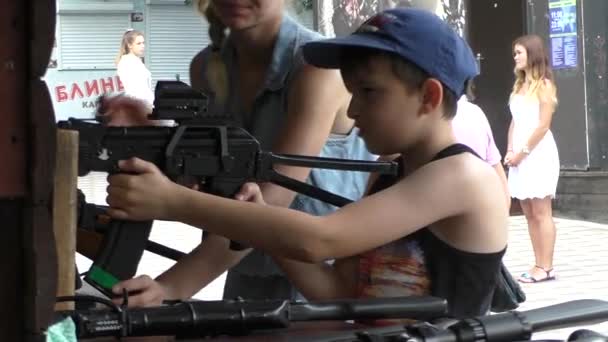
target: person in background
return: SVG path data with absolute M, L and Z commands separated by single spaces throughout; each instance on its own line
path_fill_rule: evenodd
M 116 59 L 117 73 L 124 87 L 124 94 L 138 99 L 142 100 L 150 111 L 153 107 L 154 97 L 152 86 L 151 74 L 143 62 L 145 47 L 144 35 L 141 31 L 130 29 L 123 34 L 120 46 L 119 53 Z
M 466 87 L 467 93 L 459 99 L 456 114 L 452 121 L 453 130 L 457 140 L 473 149 L 481 158 L 494 168 L 504 186 L 504 191 L 507 204 L 510 207 L 511 199 L 509 193 L 506 176 L 500 153 L 495 143 L 492 131 L 486 115 L 481 108 L 472 102 L 474 99 L 473 86 L 473 82 L 469 81 Z
M 515 65 L 515 80 L 509 103 L 512 117 L 508 133 L 508 148 L 505 158 L 505 164 L 509 166 L 508 183 L 511 196 L 519 200 L 522 209 L 528 223 L 528 228 L 535 257 L 535 264 L 526 272 L 521 275 L 518 280 L 525 283 L 534 283 L 556 279 L 553 265 L 553 257 L 556 238 L 556 229 L 552 215 L 552 200 L 555 196 L 560 170 L 558 150 L 550 126 L 557 103 L 557 91 L 542 39 L 535 35 L 526 35 L 516 39 L 512 46 Z
M 300 48 L 304 43 L 322 38 L 318 33 L 308 30 L 286 15 L 283 0 L 246 0 L 237 2 L 225 0 L 202 0 L 194 2 L 197 10 L 206 17 L 210 25 L 211 44 L 194 57 L 191 63 L 190 78 L 193 87 L 211 96 L 209 112 L 228 114 L 235 118 L 237 126 L 243 127 L 259 141 L 263 150 L 279 153 L 363 160 L 372 160 L 377 157 L 369 152 L 346 111 L 350 97 L 337 70 L 325 70 L 306 64 L 302 57 Z M 229 249 L 229 241 L 221 235 L 208 234 L 200 245 L 171 268 L 156 278 L 142 276 L 117 284 L 115 293 L 121 293 L 123 288 L 140 292 L 128 300 L 132 306 L 158 305 L 164 300 L 189 298 L 228 269 L 224 291 L 224 298 L 232 299 L 238 296 L 251 299 L 288 299 L 301 297 L 271 258 L 259 250 L 234 251 Z M 368 173 L 312 169 L 279 165 L 274 168 L 282 174 L 355 200 L 364 195 Z M 289 207 L 315 215 L 323 215 L 335 211 L 334 206 L 295 193 L 272 183 L 260 184 L 266 202 L 276 207 Z

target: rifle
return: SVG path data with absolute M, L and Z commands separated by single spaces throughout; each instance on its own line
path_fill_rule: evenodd
M 608 321 L 608 302 L 600 300 L 587 300 L 576 300 L 540 308 L 524 311 L 514 311 L 460 320 L 446 327 L 423 322 L 405 326 L 399 326 L 353 331 L 341 335 L 316 340 L 327 342 L 383 341 L 424 342 L 464 342 L 483 341 L 490 342 L 527 341 L 531 339 L 532 333 L 576 326 L 582 324 L 592 324 Z M 579 330 L 570 336 L 569 341 L 606 341 L 606 337 L 588 330 Z
M 160 336 L 201 337 L 223 335 L 244 335 L 256 330 L 286 328 L 293 322 L 308 321 L 402 318 L 428 320 L 444 317 L 447 312 L 447 302 L 443 299 L 432 297 L 397 297 L 389 298 L 350 299 L 312 302 L 293 302 L 286 300 L 253 300 L 187 301 L 156 307 L 130 309 L 125 306 L 119 307 L 110 302 L 111 309 L 78 310 L 61 312 L 61 316 L 70 316 L 75 323 L 78 338 L 110 336 L 120 337 L 143 336 Z M 91 299 L 79 296 L 66 298 L 59 300 Z
M 79 176 L 83 176 L 92 171 L 115 173 L 120 171 L 117 166 L 118 161 L 135 157 L 154 163 L 161 171 L 174 181 L 194 180 L 200 191 L 231 198 L 245 182 L 270 182 L 339 207 L 353 201 L 280 174 L 273 169 L 274 165 L 281 164 L 305 167 L 397 174 L 397 164 L 393 162 L 374 162 L 275 154 L 261 150 L 259 142 L 244 129 L 230 126 L 233 121 L 230 116 L 208 112 L 208 97 L 179 81 L 159 81 L 155 90 L 155 107 L 149 118 L 153 120 L 174 120 L 178 125 L 174 127 L 150 126 L 126 127 L 109 127 L 90 120 L 69 119 L 58 123 L 58 128 L 79 131 Z M 88 274 L 88 281 L 108 295 L 112 295 L 109 289 L 117 282 L 128 278 L 118 265 L 128 263 L 136 268 L 149 235 L 149 229 L 144 229 L 149 223 L 142 224 L 142 229 L 120 229 L 114 224 L 113 234 L 106 234 L 101 253 L 110 261 L 103 265 L 94 262 L 95 269 Z M 132 252 L 136 257 L 123 257 L 122 250 Z M 231 248 L 238 250 L 245 247 L 232 241 Z

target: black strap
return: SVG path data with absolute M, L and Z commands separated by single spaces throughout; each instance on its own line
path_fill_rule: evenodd
M 466 152 L 471 153 L 481 159 L 482 159 L 474 150 L 463 144 L 457 143 L 449 146 L 445 148 L 439 152 L 434 156 L 430 162 L 431 162 Z
M 368 193 L 370 195 L 385 189 L 393 185 L 403 176 L 402 161 L 403 157 L 400 156 L 393 161 L 398 163 L 398 175 L 388 175 L 384 174 L 379 176 L 377 180 L 372 185 Z M 459 143 L 455 143 L 445 148 L 439 152 L 432 158 L 431 162 L 455 155 L 466 152 L 471 153 L 481 159 L 482 159 L 474 150 L 467 146 Z

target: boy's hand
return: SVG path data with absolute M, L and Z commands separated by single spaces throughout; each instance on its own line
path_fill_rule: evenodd
M 117 219 L 139 221 L 158 219 L 170 219 L 170 208 L 172 195 L 178 186 L 161 173 L 159 169 L 153 164 L 137 158 L 130 158 L 132 159 L 120 161 L 119 166 L 124 173 L 116 174 L 108 177 L 109 185 L 107 189 L 108 195 L 106 200 L 110 208 L 107 213 L 112 217 Z
M 112 292 L 118 296 L 122 296 L 123 290 L 124 288 L 129 293 L 128 304 L 129 307 L 141 307 L 158 306 L 162 304 L 163 300 L 167 299 L 169 290 L 159 282 L 146 275 L 142 275 L 135 278 L 120 282 L 112 288 Z M 122 304 L 122 297 L 117 297 L 111 300 L 118 305 Z
M 263 195 L 260 188 L 258 184 L 250 182 L 242 185 L 241 189 L 239 191 L 235 196 L 235 199 L 239 200 L 244 201 L 252 202 L 260 204 L 266 204 L 263 198 Z

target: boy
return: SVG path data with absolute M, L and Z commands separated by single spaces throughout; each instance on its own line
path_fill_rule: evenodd
M 162 175 L 154 165 L 138 159 L 123 161 L 120 166 L 127 174 L 111 176 L 108 191 L 109 214 L 116 218 L 137 220 L 154 219 L 178 220 L 263 250 L 277 258 L 294 284 L 310 299 L 349 297 L 396 296 L 432 294 L 448 299 L 449 313 L 456 318 L 470 317 L 487 313 L 507 240 L 507 212 L 500 181 L 492 168 L 455 141 L 450 122 L 456 111 L 456 100 L 463 94 L 465 82 L 477 74 L 476 62 L 467 44 L 441 20 L 430 12 L 401 8 L 386 11 L 374 16 L 350 36 L 306 44 L 303 51 L 308 62 L 319 67 L 340 68 L 346 85 L 352 95 L 349 112 L 371 152 L 380 155 L 400 154 L 400 177 L 379 177 L 371 188 L 370 195 L 327 216 L 317 217 L 291 210 L 264 205 L 257 185 L 246 184 L 237 198 L 251 203 L 221 198 L 178 186 Z M 121 284 L 130 291 L 142 291 L 125 282 Z M 323 260 L 338 258 L 334 265 L 326 265 Z

